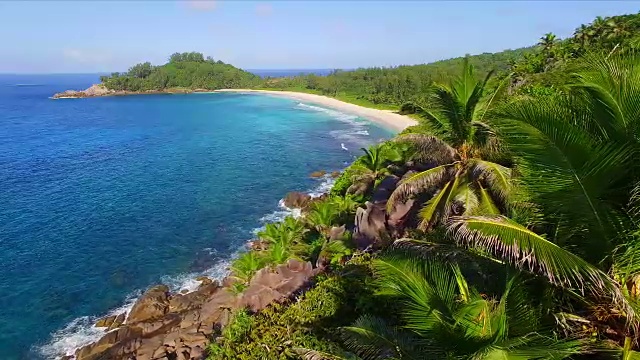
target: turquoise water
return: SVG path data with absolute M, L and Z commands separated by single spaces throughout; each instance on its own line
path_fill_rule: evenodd
M 223 275 L 229 259 L 252 237 L 254 230 L 289 213 L 278 202 L 290 190 L 321 192 L 330 187 L 330 179 L 310 179 L 307 175 L 316 170 L 340 170 L 360 153 L 358 148 L 389 137 L 391 133 L 354 116 L 287 99 L 258 95 L 222 94 L 164 95 L 56 100 L 47 99 L 54 91 L 85 87 L 98 79 L 93 76 L 0 77 L 0 216 L 0 351 L 4 359 L 53 359 L 101 335 L 91 325 L 96 317 L 128 307 L 142 289 L 162 281 L 176 289 L 193 288 L 196 274 Z

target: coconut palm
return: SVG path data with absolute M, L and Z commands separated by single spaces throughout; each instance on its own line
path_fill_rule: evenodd
M 541 37 L 539 42 L 538 43 L 542 48 L 543 52 L 548 53 L 552 53 L 553 48 L 554 49 L 557 42 L 557 36 L 552 33 L 547 33 L 542 37 Z
M 437 85 L 434 98 L 436 109 L 423 111 L 425 121 L 434 136 L 415 134 L 399 136 L 396 141 L 410 143 L 414 150 L 412 159 L 422 163 L 433 165 L 431 169 L 414 174 L 401 182 L 388 201 L 387 208 L 390 212 L 398 202 L 422 195 L 426 196 L 427 200 L 420 213 L 421 223 L 420 227 L 426 229 L 434 226 L 451 215 L 471 214 L 479 212 L 497 214 L 505 205 L 510 186 L 509 182 L 510 170 L 502 165 L 481 158 L 496 148 L 497 141 L 494 130 L 482 120 L 493 97 L 486 103 L 480 104 L 490 73 L 481 80 L 477 80 L 472 67 L 465 58 L 461 76 L 454 78 L 449 85 Z
M 470 284 L 457 266 L 437 261 L 393 256 L 373 261 L 373 266 L 380 294 L 390 298 L 395 303 L 399 304 L 401 317 L 396 327 L 381 319 L 369 316 L 362 317 L 354 325 L 342 329 L 346 346 L 364 359 L 516 359 L 562 359 L 581 352 L 583 345 L 580 341 L 559 340 L 546 330 L 544 312 L 532 301 L 522 278 L 515 276 L 508 279 L 501 294 L 493 296 L 481 293 Z

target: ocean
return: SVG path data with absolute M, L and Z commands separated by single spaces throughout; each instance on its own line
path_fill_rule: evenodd
M 309 174 L 315 170 L 339 171 L 360 154 L 360 148 L 390 137 L 392 133 L 358 117 L 306 103 L 263 95 L 221 94 L 157 95 L 51 100 L 52 93 L 68 89 L 83 89 L 98 81 L 98 75 L 0 75 L 0 320 L 0 352 L 5 360 L 55 359 L 102 335 L 92 325 L 98 317 L 128 308 L 145 287 L 164 282 L 175 290 L 195 288 L 195 275 L 223 276 L 230 261 L 266 222 L 279 220 L 291 212 L 280 201 L 289 190 L 319 194 L 331 188 L 331 178 L 310 179 Z

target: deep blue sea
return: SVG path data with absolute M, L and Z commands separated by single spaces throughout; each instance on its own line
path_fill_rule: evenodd
M 330 179 L 309 179 L 309 173 L 318 170 L 340 170 L 359 153 L 359 148 L 389 137 L 392 132 L 376 127 L 361 118 L 288 99 L 259 95 L 221 94 L 161 95 L 52 100 L 47 98 L 57 91 L 85 88 L 98 81 L 98 75 L 0 75 L 0 330 L 0 353 L 3 359 L 54 359 L 100 336 L 101 332 L 91 326 L 97 317 L 128 308 L 138 293 L 154 283 L 165 282 L 176 290 L 194 288 L 196 275 L 223 276 L 229 260 L 265 222 L 280 219 L 290 212 L 279 206 L 279 201 L 288 191 L 326 192 Z

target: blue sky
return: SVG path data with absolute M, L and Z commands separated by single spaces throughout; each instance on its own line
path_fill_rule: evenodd
M 640 1 L 547 1 L 443 2 L 421 1 L 271 1 L 257 2 L 237 0 L 219 1 L 86 1 L 24 1 L 18 2 L 0 1 L 0 32 L 2 39 L 0 50 L 0 73 L 104 72 L 125 70 L 132 64 L 148 60 L 155 64 L 164 64 L 169 54 L 178 51 L 197 51 L 243 68 L 254 69 L 319 68 L 346 68 L 424 63 L 471 53 L 491 52 L 531 45 L 545 32 L 552 32 L 561 37 L 569 36 L 577 26 L 596 17 L 640 12 Z

